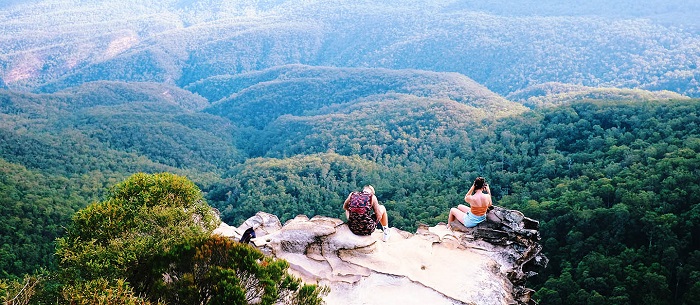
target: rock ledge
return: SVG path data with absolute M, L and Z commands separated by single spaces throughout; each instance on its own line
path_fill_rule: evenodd
M 452 230 L 442 223 L 432 227 L 421 225 L 414 234 L 392 228 L 388 242 L 381 241 L 382 232 L 378 230 L 370 236 L 357 236 L 350 232 L 346 224 L 340 219 L 317 216 L 310 219 L 306 216 L 300 215 L 282 225 L 276 215 L 260 212 L 247 220 L 239 227 L 232 227 L 223 223 L 214 233 L 238 239 L 247 228 L 254 227 L 257 237 L 251 242 L 265 253 L 289 261 L 291 272 L 306 282 L 329 286 L 332 292 L 324 298 L 327 304 L 488 304 L 536 304 L 531 298 L 534 291 L 525 287 L 526 279 L 536 274 L 536 270 L 546 267 L 548 260 L 541 252 L 540 238 L 537 221 L 528 218 L 518 211 L 497 207 L 488 213 L 488 220 L 474 228 L 466 228 L 457 223 L 451 224 Z

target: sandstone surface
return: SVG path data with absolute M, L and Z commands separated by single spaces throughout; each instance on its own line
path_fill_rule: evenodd
M 300 215 L 282 225 L 276 215 L 260 212 L 236 228 L 223 223 L 214 233 L 238 239 L 247 228 L 254 227 L 257 236 L 251 242 L 265 253 L 289 261 L 291 272 L 306 282 L 329 286 L 332 290 L 324 299 L 328 305 L 400 304 L 404 305 L 421 304 L 536 304 L 531 300 L 532 290 L 525 287 L 527 278 L 536 274 L 536 269 L 546 267 L 547 259 L 540 251 L 538 222 L 523 216 L 520 212 L 497 207 L 489 213 L 487 221 L 474 228 L 466 228 L 457 223 L 452 223 L 451 228 L 442 223 L 432 227 L 420 226 L 414 234 L 393 228 L 388 242 L 382 242 L 382 233 L 379 229 L 369 236 L 357 236 L 350 232 L 346 224 L 340 219 L 317 216 L 310 219 L 306 216 Z

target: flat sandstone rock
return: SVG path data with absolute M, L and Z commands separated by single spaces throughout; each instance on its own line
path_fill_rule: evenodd
M 465 228 L 453 223 L 450 228 L 441 223 L 433 227 L 422 226 L 413 234 L 392 228 L 390 238 L 386 243 L 382 241 L 382 231 L 378 230 L 370 236 L 358 236 L 351 233 L 343 221 L 332 218 L 299 216 L 282 225 L 276 216 L 261 212 L 252 217 L 237 228 L 223 224 L 214 233 L 238 239 L 247 227 L 254 227 L 257 237 L 251 241 L 265 253 L 290 262 L 290 272 L 307 282 L 331 287 L 331 292 L 324 299 L 328 305 L 378 304 L 409 304 L 535 304 L 530 298 L 533 291 L 524 287 L 526 278 L 534 274 L 533 269 L 545 267 L 548 260 L 540 252 L 539 235 L 536 221 L 526 218 L 519 212 L 498 208 L 488 214 L 490 220 L 474 228 Z

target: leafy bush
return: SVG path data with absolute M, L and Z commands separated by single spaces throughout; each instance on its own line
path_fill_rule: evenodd
M 259 250 L 223 237 L 210 235 L 220 221 L 203 199 L 201 191 L 188 179 L 168 173 L 155 174 L 136 174 L 112 188 L 107 200 L 90 205 L 76 213 L 66 235 L 58 239 L 57 253 L 61 270 L 57 271 L 61 300 L 67 304 L 204 304 L 319 304 L 325 289 L 312 285 L 305 285 L 287 273 L 288 263 L 265 256 Z

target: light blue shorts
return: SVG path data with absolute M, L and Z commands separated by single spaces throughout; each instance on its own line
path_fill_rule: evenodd
M 465 214 L 463 222 L 466 227 L 473 227 L 484 221 L 486 219 L 486 215 L 481 216 L 477 216 L 473 214 L 469 212 Z

